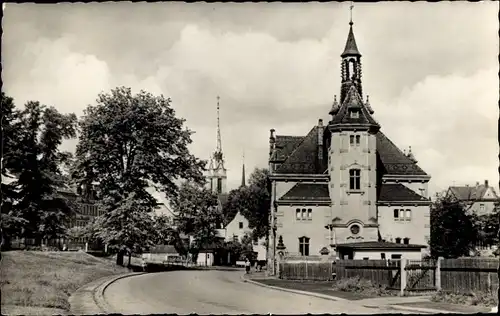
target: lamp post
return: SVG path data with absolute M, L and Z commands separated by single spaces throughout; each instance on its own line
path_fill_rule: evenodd
M 330 234 L 330 244 L 329 244 L 332 249 L 336 254 L 336 235 L 334 229 L 333 231 L 334 226 L 332 223 L 325 225 L 325 228 L 329 230 Z

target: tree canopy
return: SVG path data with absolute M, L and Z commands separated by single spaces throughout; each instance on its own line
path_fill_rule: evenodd
M 252 230 L 252 238 L 255 240 L 267 236 L 269 229 L 270 197 L 270 188 L 267 169 L 260 169 L 256 168 L 250 176 L 249 181 L 249 185 L 230 191 L 228 198 L 223 207 L 225 220 L 227 222 L 233 219 L 238 211 L 249 221 L 249 226 Z
M 199 250 L 211 246 L 218 242 L 217 223 L 222 222 L 222 213 L 218 205 L 218 198 L 214 193 L 200 185 L 192 183 L 186 182 L 181 185 L 178 196 L 173 201 L 172 205 L 176 213 L 175 223 L 179 231 L 184 232 L 185 234 L 193 237 L 192 249 Z
M 475 248 L 478 238 L 478 229 L 473 215 L 467 214 L 465 206 L 461 202 L 455 201 L 447 197 L 443 197 L 436 201 L 431 211 L 431 236 L 430 240 L 431 256 L 436 258 L 441 256 L 445 258 L 457 258 L 463 256 L 468 256 Z
M 175 198 L 179 191 L 177 183 L 183 179 L 202 184 L 204 180 L 202 172 L 206 162 L 198 159 L 189 152 L 188 146 L 191 142 L 191 131 L 184 127 L 184 119 L 177 118 L 170 99 L 141 91 L 133 96 L 130 88 L 120 87 L 99 95 L 95 105 L 89 105 L 85 111 L 79 125 L 80 133 L 72 176 L 80 185 L 88 187 L 97 182 L 97 198 L 101 200 L 105 211 L 102 217 L 98 235 L 106 241 L 117 246 L 124 245 L 132 249 L 149 246 L 155 240 L 145 233 L 154 225 L 152 218 L 157 201 L 146 189 L 153 187 L 169 198 Z
M 2 177 L 7 177 L 11 179 L 11 183 L 2 183 L 2 191 L 5 195 L 2 199 L 2 233 L 20 234 L 24 237 L 35 239 L 35 243 L 39 245 L 43 238 L 60 237 L 65 233 L 67 221 L 73 210 L 68 200 L 59 193 L 59 189 L 65 185 L 60 166 L 67 160 L 70 155 L 59 150 L 62 140 L 76 137 L 76 124 L 77 120 L 75 114 L 61 114 L 53 107 L 49 107 L 32 100 L 26 103 L 24 109 L 16 109 L 13 100 L 2 92 L 2 129 L 3 133 L 2 160 Z

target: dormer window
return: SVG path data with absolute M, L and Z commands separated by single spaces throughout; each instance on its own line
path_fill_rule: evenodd
M 359 111 L 357 110 L 351 110 L 350 113 L 350 118 L 355 118 L 355 119 L 359 118 Z

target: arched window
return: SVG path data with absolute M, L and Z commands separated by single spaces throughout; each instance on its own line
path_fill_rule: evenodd
M 358 169 L 351 169 L 350 171 L 349 169 L 350 187 L 349 185 L 350 190 L 360 190 L 360 175 L 361 171 Z
M 351 59 L 349 62 L 349 73 L 350 79 L 355 79 L 356 77 L 356 64 L 355 60 Z
M 309 244 L 310 238 L 304 236 L 299 238 L 299 251 L 302 256 L 309 256 Z

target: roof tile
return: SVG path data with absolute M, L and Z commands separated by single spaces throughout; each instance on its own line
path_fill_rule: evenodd
M 379 189 L 378 200 L 381 201 L 391 202 L 406 201 L 429 201 L 426 198 L 418 194 L 412 190 L 401 184 L 397 183 L 385 183 L 380 185 Z
M 298 183 L 293 187 L 284 195 L 279 200 L 320 200 L 329 201 L 330 199 L 328 185 L 326 184 L 301 183 L 300 183 Z

